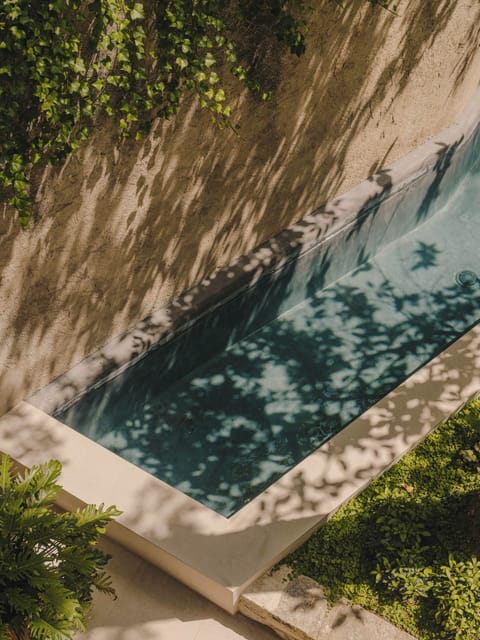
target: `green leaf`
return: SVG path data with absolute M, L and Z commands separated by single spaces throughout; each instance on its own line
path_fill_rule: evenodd
M 84 61 L 81 57 L 77 57 L 79 58 L 76 58 L 72 66 L 73 70 L 77 73 L 84 75 L 86 73 L 86 69 Z
M 188 65 L 188 60 L 184 58 L 178 57 L 175 60 L 177 66 L 181 69 L 185 69 Z
M 10 457 L 4 454 L 3 453 L 0 462 L 0 491 L 5 492 L 11 485 L 11 471 L 13 463 Z
M 76 523 L 78 527 L 82 527 L 94 523 L 104 524 L 117 516 L 121 515 L 122 512 L 118 510 L 114 505 L 107 508 L 102 504 L 98 506 L 92 505 L 88 505 L 84 508 L 76 512 Z
M 212 67 L 216 62 L 216 60 L 214 56 L 209 52 L 205 55 L 204 61 L 204 65 L 208 68 Z
M 130 16 L 132 20 L 137 20 L 144 19 L 144 8 L 142 3 L 141 3 L 136 2 L 131 10 Z

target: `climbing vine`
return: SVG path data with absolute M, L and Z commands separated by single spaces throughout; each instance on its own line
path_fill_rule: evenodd
M 222 127 L 231 126 L 231 113 L 222 72 L 227 68 L 238 81 L 252 90 L 262 99 L 268 99 L 271 91 L 257 71 L 259 55 L 263 42 L 269 39 L 299 56 L 305 49 L 305 25 L 301 18 L 304 0 L 46 0 L 42 2 L 27 0 L 2 0 L 0 4 L 0 184 L 4 199 L 17 210 L 22 227 L 29 228 L 32 215 L 32 203 L 30 193 L 30 176 L 34 166 L 60 162 L 88 137 L 99 113 L 115 118 L 120 134 L 141 137 L 155 117 L 169 118 L 177 112 L 182 97 L 186 91 L 195 91 L 201 108 L 208 110 L 216 123 Z M 376 5 L 380 0 L 368 0 Z

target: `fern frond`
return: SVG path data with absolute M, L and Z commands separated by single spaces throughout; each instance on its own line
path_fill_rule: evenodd
M 91 553 L 87 554 L 83 552 L 79 552 L 78 548 L 74 546 L 69 546 L 60 550 L 58 557 L 62 567 L 68 567 L 70 571 L 75 571 L 83 575 L 91 575 L 95 573 L 99 563 L 96 555 Z
M 58 460 L 51 460 L 46 463 L 41 465 L 34 465 L 30 470 L 26 470 L 23 476 L 18 475 L 15 480 L 17 493 L 23 496 L 29 507 L 33 504 L 53 504 L 61 486 L 54 483 L 60 475 L 62 469 L 61 464 Z
M 33 612 L 37 613 L 40 609 L 38 599 L 35 595 L 27 593 L 23 587 L 10 588 L 5 594 L 5 599 L 8 604 L 10 609 L 14 611 L 15 615 L 21 615 L 30 614 Z
M 91 524 L 98 523 L 99 528 L 103 528 L 105 524 L 113 518 L 122 514 L 115 506 L 112 506 L 105 508 L 103 503 L 98 506 L 94 505 L 88 505 L 81 510 L 76 511 L 76 522 L 78 527 L 82 527 Z
M 94 579 L 94 585 L 97 590 L 105 594 L 113 596 L 116 599 L 115 591 L 112 585 L 112 581 L 110 576 L 106 572 L 100 571 L 102 572 L 98 572 Z
M 15 565 L 10 567 L 9 574 L 9 578 L 12 580 L 17 580 L 21 579 L 24 580 L 31 576 L 41 576 L 45 569 L 45 563 L 47 559 L 43 554 L 30 550 L 29 550 L 15 554 Z
M 80 604 L 74 593 L 63 586 L 59 578 L 57 581 L 53 582 L 46 588 L 42 591 L 41 598 L 45 606 L 45 610 L 50 612 L 61 619 L 71 621 L 80 615 Z
M 40 617 L 34 617 L 28 626 L 29 634 L 33 640 L 72 640 L 72 632 L 67 623 L 63 621 L 56 622 L 55 625 Z
M 5 492 L 11 485 L 11 470 L 13 463 L 10 457 L 4 454 L 3 453 L 0 462 L 0 492 Z

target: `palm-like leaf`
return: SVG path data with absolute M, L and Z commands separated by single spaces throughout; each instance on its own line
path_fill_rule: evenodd
M 106 508 L 102 504 L 98 506 L 92 505 L 88 505 L 83 509 L 77 512 L 77 526 L 82 527 L 89 525 L 94 524 L 98 527 L 103 528 L 106 523 L 114 517 L 118 516 L 121 512 L 113 506 Z
M 105 572 L 101 572 L 96 574 L 95 581 L 95 586 L 97 590 L 103 593 L 111 595 L 115 597 L 115 592 L 112 584 L 111 577 Z
M 16 493 L 22 496 L 28 506 L 31 503 L 36 506 L 53 504 L 61 487 L 55 483 L 61 472 L 61 463 L 56 460 L 52 460 L 45 464 L 33 467 L 25 472 L 23 476 L 17 475 L 15 483 Z
M 71 630 L 71 625 L 59 621 L 51 622 L 39 617 L 34 617 L 29 624 L 29 633 L 32 639 L 33 640 L 70 640 L 72 635 Z
M 34 640 L 69 640 L 74 630 L 83 629 L 94 589 L 114 595 L 110 579 L 102 569 L 110 558 L 96 547 L 97 540 L 110 520 L 120 513 L 116 508 L 91 505 L 76 513 L 58 513 L 51 509 L 60 488 L 57 482 L 61 469 L 59 461 L 51 461 L 14 476 L 12 461 L 7 455 L 0 460 L 0 640 L 10 640 L 9 629 L 21 637 L 26 633 Z

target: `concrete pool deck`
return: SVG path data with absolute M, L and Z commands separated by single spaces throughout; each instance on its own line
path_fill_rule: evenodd
M 86 634 L 78 634 L 75 640 L 275 640 L 279 637 L 269 627 L 274 629 L 287 640 L 414 640 L 411 636 L 397 629 L 381 618 L 360 608 L 341 602 L 327 612 L 326 601 L 314 580 L 303 577 L 287 585 L 283 582 L 284 569 L 273 576 L 263 576 L 241 600 L 240 607 L 242 614 L 231 616 L 152 565 L 113 542 L 108 540 L 102 542 L 102 547 L 112 555 L 108 568 L 118 595 L 117 601 L 97 594 L 94 599 L 93 615 Z M 262 624 L 255 623 L 255 619 L 260 620 Z
M 108 567 L 118 596 L 117 601 L 97 593 L 94 599 L 93 614 L 86 634 L 76 634 L 76 640 L 279 640 L 273 631 L 240 615 L 232 616 L 178 582 L 157 568 L 113 542 L 108 540 L 102 542 L 103 548 L 113 555 Z

